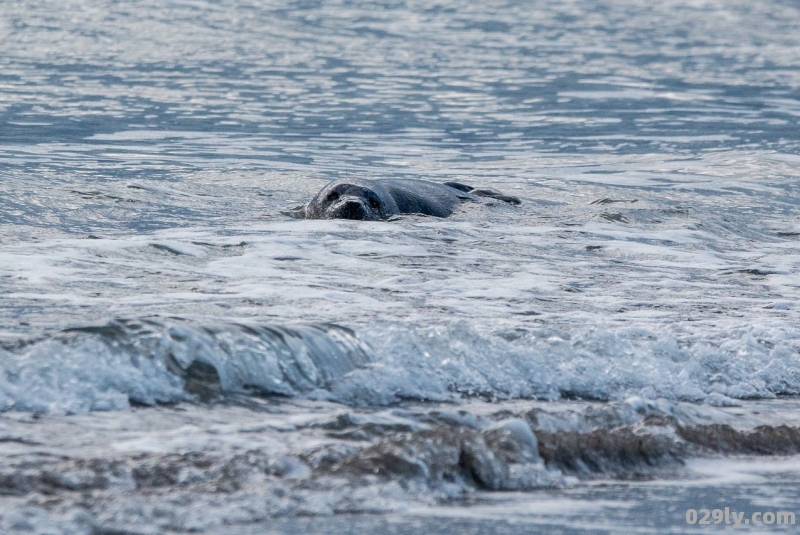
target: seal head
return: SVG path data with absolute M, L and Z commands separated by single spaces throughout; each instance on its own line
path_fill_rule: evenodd
M 391 194 L 377 181 L 371 182 L 338 180 L 327 185 L 305 206 L 305 218 L 314 219 L 384 220 L 401 212 Z

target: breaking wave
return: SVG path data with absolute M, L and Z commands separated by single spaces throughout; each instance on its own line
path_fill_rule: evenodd
M 115 320 L 103 326 L 68 329 L 46 339 L 5 351 L 0 378 L 0 409 L 40 412 L 59 412 L 68 413 L 129 408 L 130 404 L 150 405 L 180 401 L 207 400 L 221 393 L 249 392 L 289 396 L 312 392 L 327 387 L 332 381 L 369 362 L 369 355 L 351 330 L 333 325 L 314 325 L 289 327 L 236 324 L 200 325 L 189 322 L 145 320 L 137 321 Z
M 493 399 L 548 399 L 622 400 L 630 396 L 697 402 L 720 406 L 736 404 L 736 400 L 800 394 L 800 361 L 797 344 L 789 332 L 748 327 L 698 338 L 637 329 L 602 330 L 592 329 L 572 335 L 551 330 L 483 333 L 463 322 L 448 326 L 417 328 L 394 324 L 367 325 L 360 333 L 335 325 L 272 326 L 228 323 L 212 325 L 177 319 L 146 319 L 142 320 L 114 320 L 103 326 L 68 329 L 37 341 L 21 341 L 0 351 L 0 410 L 67 413 L 125 409 L 131 406 L 186 401 L 208 401 L 223 394 L 298 396 L 362 406 L 387 405 L 407 400 L 456 401 L 466 396 Z

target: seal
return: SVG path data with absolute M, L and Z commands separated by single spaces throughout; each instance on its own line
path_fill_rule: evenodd
M 456 182 L 437 183 L 424 180 L 406 179 L 348 180 L 341 179 L 329 183 L 307 204 L 299 208 L 299 217 L 317 219 L 386 220 L 396 215 L 409 213 L 428 215 L 443 218 L 448 217 L 462 201 L 477 201 L 481 197 L 489 197 L 513 204 L 520 205 L 520 200 L 515 197 L 502 194 L 493 190 L 479 189 Z

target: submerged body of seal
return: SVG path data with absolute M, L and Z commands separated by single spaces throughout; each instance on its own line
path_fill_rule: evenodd
M 380 179 L 376 180 L 337 180 L 326 185 L 302 210 L 302 217 L 313 219 L 383 220 L 399 214 L 411 213 L 443 217 L 448 217 L 462 200 L 477 200 L 481 197 L 489 197 L 515 204 L 520 204 L 519 199 L 490 190 L 477 189 L 455 182 L 449 182 L 442 184 L 423 180 L 407 179 Z

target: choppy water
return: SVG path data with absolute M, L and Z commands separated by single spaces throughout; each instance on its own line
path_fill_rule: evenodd
M 7 532 L 98 533 L 123 526 L 133 533 L 225 529 L 287 517 L 286 530 L 298 529 L 296 515 L 419 511 L 448 502 L 462 515 L 485 510 L 472 502 L 485 491 L 551 492 L 562 506 L 596 480 L 694 481 L 696 458 L 792 455 L 800 451 L 796 396 L 800 393 L 799 265 L 800 261 L 800 7 L 794 2 L 386 2 L 20 1 L 0 3 L 0 411 L 0 527 Z M 454 180 L 519 196 L 522 206 L 470 202 L 447 220 L 408 215 L 392 222 L 300 221 L 281 213 L 310 199 L 326 181 L 346 177 Z M 684 530 L 682 510 L 650 530 Z M 603 532 L 615 526 L 581 524 L 564 512 L 563 526 Z M 521 506 L 492 508 L 526 523 Z

